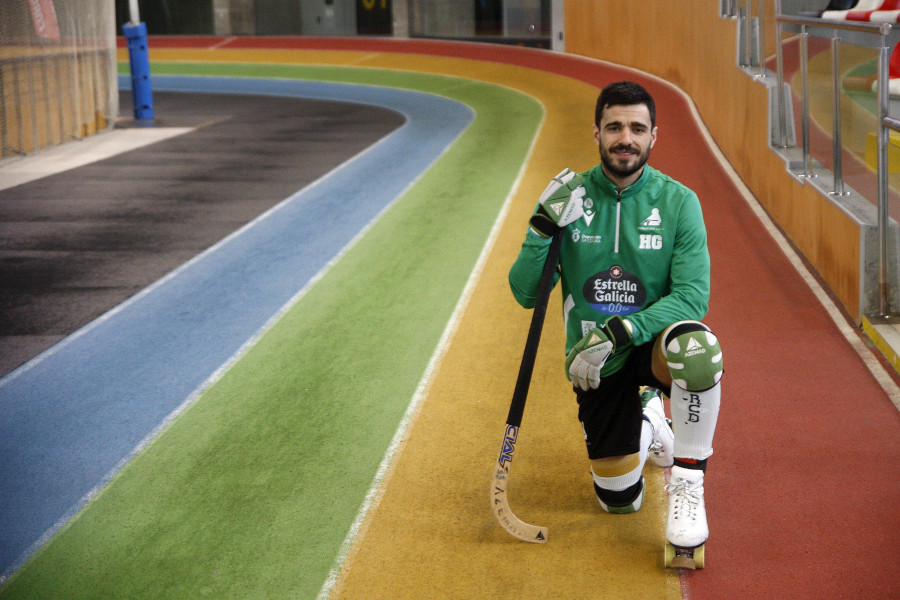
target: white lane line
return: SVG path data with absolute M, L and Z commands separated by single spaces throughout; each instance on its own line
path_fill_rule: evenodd
M 353 546 L 362 531 L 367 517 L 378 505 L 385 492 L 394 467 L 401 451 L 403 442 L 412 426 L 430 389 L 437 370 L 458 330 L 462 316 L 479 281 L 510 209 L 513 198 L 517 195 L 523 175 L 530 162 L 543 120 L 536 129 L 529 149 L 511 189 L 500 210 L 486 241 L 444 330 L 380 464 L 362 504 L 341 546 L 330 571 L 315 600 L 327 600 L 336 587 L 341 572 Z

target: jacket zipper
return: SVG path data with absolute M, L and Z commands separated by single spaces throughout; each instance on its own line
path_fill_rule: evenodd
M 623 192 L 617 189 L 617 204 L 616 219 L 615 234 L 614 249 L 614 253 L 619 254 L 620 221 L 621 205 L 621 193 Z

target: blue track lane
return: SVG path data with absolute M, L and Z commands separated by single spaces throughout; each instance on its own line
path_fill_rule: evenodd
M 437 160 L 475 118 L 471 108 L 443 97 L 399 89 L 306 81 L 154 76 L 154 90 L 287 96 L 377 105 L 403 113 L 407 123 L 380 141 L 186 264 L 0 381 L 0 572 L 8 576 L 129 460 L 147 437 L 189 401 L 219 369 L 223 367 L 353 239 Z M 120 86 L 127 89 L 129 80 L 121 77 Z

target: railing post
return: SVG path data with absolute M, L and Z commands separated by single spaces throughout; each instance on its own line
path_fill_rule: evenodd
M 751 33 L 752 13 L 752 0 L 746 0 L 744 10 L 743 20 L 744 24 L 744 51 L 743 55 L 744 61 L 742 66 L 749 68 L 752 66 L 752 37 Z
M 845 191 L 842 173 L 842 133 L 841 100 L 840 55 L 840 39 L 835 29 L 831 42 L 832 63 L 833 121 L 832 135 L 833 171 L 833 195 L 844 195 Z
M 814 177 L 812 169 L 812 159 L 810 149 L 809 98 L 808 83 L 808 34 L 806 25 L 802 25 L 800 39 L 801 65 L 802 95 L 802 113 L 801 117 L 804 172 L 803 177 L 809 178 Z
M 888 196 L 889 185 L 888 178 L 888 154 L 889 132 L 886 121 L 889 115 L 889 66 L 890 54 L 885 37 L 882 37 L 882 44 L 879 50 L 877 80 L 878 120 L 877 139 L 878 149 L 877 160 L 878 182 L 877 186 L 878 206 L 878 234 L 879 254 L 878 277 L 878 310 L 880 316 L 885 316 L 889 313 L 888 290 L 888 229 L 889 225 Z
M 759 67 L 759 77 L 765 78 L 767 75 L 767 69 L 765 65 L 765 15 L 764 0 L 759 0 L 759 12 L 757 34 L 757 52 Z
M 788 148 L 787 123 L 787 114 L 786 99 L 784 87 L 784 68 L 783 47 L 782 43 L 783 37 L 783 25 L 781 21 L 776 19 L 776 67 L 777 71 L 776 76 L 777 90 L 778 112 L 780 134 L 779 139 L 779 148 Z M 776 15 L 781 14 L 781 0 L 776 0 Z

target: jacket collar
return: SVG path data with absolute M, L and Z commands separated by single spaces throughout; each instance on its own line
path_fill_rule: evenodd
M 654 170 L 649 164 L 645 164 L 640 177 L 630 186 L 621 191 L 621 195 L 618 191 L 616 185 L 609 180 L 603 171 L 601 165 L 598 165 L 589 171 L 589 179 L 606 195 L 616 199 L 625 199 L 635 195 L 645 186 Z

